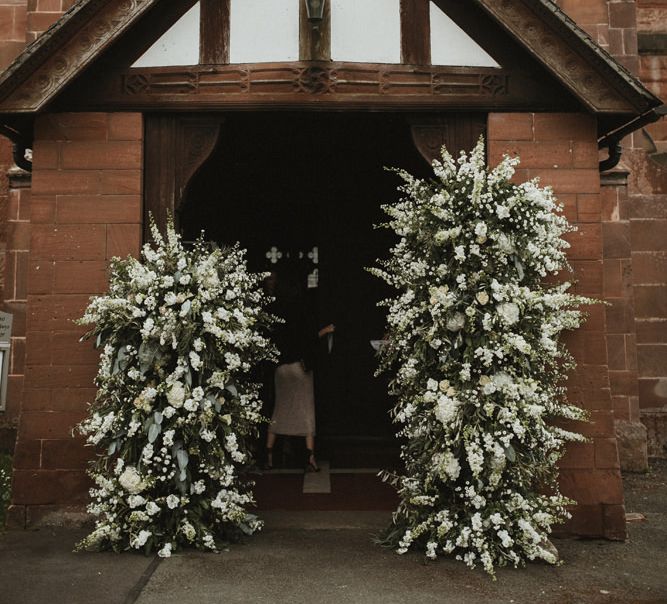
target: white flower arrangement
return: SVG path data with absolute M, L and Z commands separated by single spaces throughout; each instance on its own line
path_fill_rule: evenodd
M 140 549 L 167 557 L 184 545 L 215 551 L 232 540 L 261 529 L 261 522 L 246 509 L 254 503 L 251 491 L 252 484 L 243 477 L 252 460 L 248 445 L 262 419 L 258 385 L 250 377 L 250 372 L 260 361 L 276 359 L 276 352 L 268 338 L 268 329 L 274 320 L 264 309 L 269 301 L 260 288 L 263 276 L 247 272 L 243 252 L 237 247 L 215 251 L 200 238 L 191 249 L 185 249 L 170 222 L 165 239 L 152 224 L 154 245 L 143 246 L 143 262 L 132 258 L 111 260 L 109 294 L 93 298 L 79 323 L 94 326 L 84 338 L 94 338 L 102 351 L 97 379 L 98 393 L 87 418 L 78 426 L 90 445 L 103 450 L 88 470 L 96 485 L 90 492 L 92 501 L 88 509 L 96 518 L 96 529 L 78 545 L 78 549 Z
M 579 434 L 554 427 L 553 419 L 586 420 L 584 411 L 566 402 L 565 373 L 574 366 L 571 357 L 557 339 L 560 332 L 578 327 L 584 319 L 578 307 L 595 301 L 568 293 L 569 283 L 545 285 L 544 278 L 567 268 L 565 234 L 571 230 L 550 188 L 540 188 L 536 180 L 520 184 L 510 182 L 517 160 L 506 157 L 493 171 L 486 168 L 484 144 L 481 139 L 469 156 L 463 152 L 457 162 L 443 148 L 442 161 L 433 161 L 435 180 L 420 180 L 401 170 L 403 199 L 383 208 L 389 217 L 388 227 L 400 237 L 387 259 L 371 272 L 399 290 L 396 296 L 381 303 L 388 307 L 388 343 L 380 350 L 380 370 L 392 373 L 391 393 L 398 397 L 392 415 L 406 444 L 402 445 L 403 473 L 383 475 L 397 488 L 401 501 L 381 541 L 403 554 L 413 547 L 421 549 L 429 559 L 448 553 L 472 567 L 480 565 L 493 576 L 496 566 L 517 565 L 539 558 L 554 564 L 557 560 L 547 540 L 553 526 L 569 517 L 566 506 L 575 503 L 559 494 L 557 462 L 567 441 L 584 439 Z

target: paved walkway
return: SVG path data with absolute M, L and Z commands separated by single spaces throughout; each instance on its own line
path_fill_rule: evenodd
M 501 570 L 495 583 L 482 572 L 471 572 L 452 559 L 426 564 L 419 555 L 398 556 L 373 544 L 371 536 L 388 520 L 388 512 L 263 512 L 267 525 L 263 533 L 218 555 L 189 552 L 161 561 L 136 554 L 72 554 L 71 547 L 85 533 L 79 530 L 53 529 L 7 533 L 0 538 L 0 604 L 39 604 L 48 602 L 74 604 L 108 604 L 309 603 L 436 603 L 471 604 L 483 603 L 578 604 L 667 604 L 667 463 L 649 476 L 633 476 L 626 480 L 628 511 L 644 514 L 646 521 L 630 523 L 630 539 L 626 544 L 601 541 L 559 540 L 555 542 L 566 564 L 560 567 L 534 564 L 523 570 Z

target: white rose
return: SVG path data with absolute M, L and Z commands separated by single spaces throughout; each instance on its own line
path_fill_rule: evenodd
M 172 386 L 167 394 L 167 400 L 171 406 L 177 409 L 181 407 L 185 399 L 185 389 L 182 383 L 176 381 Z
M 499 304 L 496 309 L 497 314 L 498 314 L 503 322 L 507 325 L 512 325 L 518 321 L 520 314 L 518 305 L 509 301 L 508 303 Z
M 172 547 L 171 543 L 168 543 L 163 546 L 163 548 L 158 551 L 158 556 L 162 558 L 169 558 L 171 555 L 172 551 Z
M 457 332 L 461 330 L 465 325 L 465 316 L 461 312 L 457 312 L 448 319 L 446 326 L 449 331 Z
M 140 475 L 134 467 L 128 465 L 119 477 L 119 484 L 128 492 L 132 494 L 139 494 L 145 487 Z
M 482 305 L 486 305 L 489 301 L 490 298 L 487 292 L 483 291 L 477 293 L 476 298 L 478 302 Z
M 174 509 L 178 507 L 180 503 L 180 498 L 174 495 L 169 495 L 166 500 L 167 505 L 169 509 Z

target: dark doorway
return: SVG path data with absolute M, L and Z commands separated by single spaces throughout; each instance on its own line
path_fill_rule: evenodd
M 426 175 L 428 167 L 411 140 L 410 127 L 404 116 L 385 114 L 235 114 L 223 120 L 218 146 L 190 182 L 178 216 L 184 238 L 195 239 L 203 228 L 207 238 L 226 245 L 237 241 L 248 250 L 249 266 L 254 270 L 267 270 L 278 254 L 300 259 L 309 277 L 309 293 L 321 326 L 334 322 L 337 330 L 330 350 L 327 340 L 321 342 L 316 373 L 317 440 L 319 453 L 335 467 L 386 467 L 397 460 L 397 446 L 388 412 L 391 405 L 385 378 L 373 377 L 378 363 L 370 341 L 383 338 L 385 313 L 376 303 L 392 292 L 364 269 L 384 255 L 395 240 L 387 230 L 373 228 L 385 219 L 380 205 L 397 199 L 398 176 L 383 169 L 390 165 Z

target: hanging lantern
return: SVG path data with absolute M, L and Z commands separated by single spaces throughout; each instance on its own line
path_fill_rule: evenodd
M 308 20 L 312 22 L 319 22 L 323 20 L 325 0 L 305 0 L 306 7 Z

